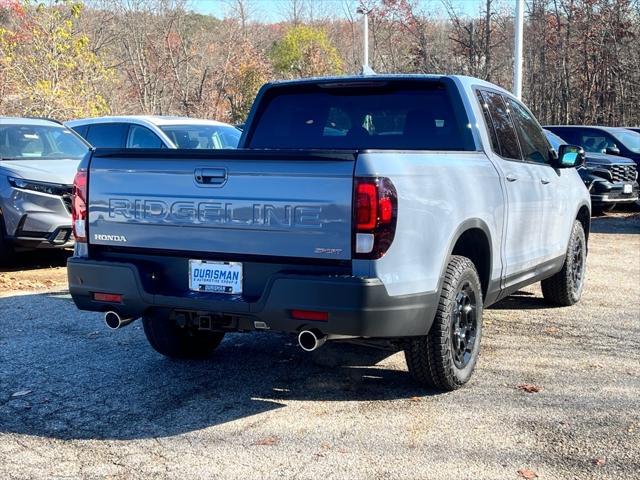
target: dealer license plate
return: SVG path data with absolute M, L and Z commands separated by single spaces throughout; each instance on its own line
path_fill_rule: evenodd
M 243 268 L 242 263 L 236 262 L 221 262 L 197 260 L 189 260 L 189 288 L 194 291 L 215 293 L 234 294 L 242 294 L 242 278 Z
M 624 184 L 623 188 L 623 192 L 624 194 L 628 194 L 632 193 L 632 185 L 630 184 Z

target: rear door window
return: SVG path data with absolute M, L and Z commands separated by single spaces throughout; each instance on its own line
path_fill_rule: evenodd
M 363 85 L 346 83 L 333 86 L 301 85 L 290 87 L 276 87 L 267 92 L 253 121 L 247 144 L 251 148 L 320 149 L 383 149 L 406 150 L 476 150 L 468 119 L 457 90 L 439 81 L 404 82 L 396 81 L 379 81 Z
M 102 124 L 93 124 L 89 125 L 86 139 L 93 147 L 100 148 L 124 148 L 125 146 L 129 125 L 122 123 L 106 123 Z
M 507 104 L 509 105 L 511 116 L 516 127 L 518 137 L 524 160 L 539 163 L 547 163 L 549 159 L 550 146 L 541 128 L 531 113 L 524 107 L 513 99 L 507 97 Z
M 73 130 L 86 140 L 87 134 L 87 126 L 85 125 L 79 125 L 81 126 L 77 126 L 69 127 Z
M 490 114 L 500 148 L 499 155 L 505 158 L 518 160 L 522 159 L 520 148 L 516 132 L 509 114 L 509 110 L 501 95 L 497 93 L 488 91 L 482 91 L 482 96 L 485 101 Z

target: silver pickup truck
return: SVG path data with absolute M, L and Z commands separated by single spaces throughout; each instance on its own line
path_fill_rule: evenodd
M 311 352 L 327 341 L 344 340 L 404 349 L 409 371 L 419 383 L 444 390 L 456 389 L 470 379 L 480 348 L 483 309 L 526 285 L 541 281 L 544 298 L 555 305 L 573 305 L 583 291 L 590 220 L 590 197 L 574 167 L 584 161 L 580 147 L 564 145 L 555 153 L 531 112 L 504 89 L 471 77 L 422 76 L 374 76 L 302 80 L 264 85 L 255 101 L 237 150 L 96 150 L 84 160 L 76 177 L 73 213 L 76 248 L 68 266 L 70 292 L 79 309 L 105 312 L 105 322 L 115 329 L 141 317 L 147 338 L 154 349 L 170 357 L 207 357 L 220 343 L 226 332 L 266 330 L 295 333 L 302 348 Z

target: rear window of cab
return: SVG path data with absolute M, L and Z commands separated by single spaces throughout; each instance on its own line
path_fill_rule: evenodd
M 375 82 L 351 82 L 273 87 L 265 92 L 259 104 L 246 143 L 249 148 L 268 149 L 343 149 L 440 150 L 472 151 L 476 149 L 468 118 L 456 87 L 440 81 L 379 81 Z

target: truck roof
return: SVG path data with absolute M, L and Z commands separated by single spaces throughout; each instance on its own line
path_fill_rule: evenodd
M 418 74 L 377 74 L 373 75 L 351 75 L 343 76 L 315 77 L 302 79 L 286 80 L 279 80 L 268 83 L 269 86 L 316 84 L 321 83 L 329 83 L 374 82 L 412 80 L 410 81 L 451 79 L 465 87 L 477 85 L 497 89 L 506 94 L 513 95 L 509 91 L 497 85 L 478 78 L 461 75 Z

